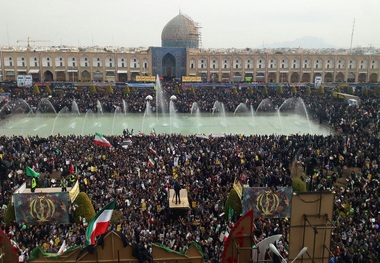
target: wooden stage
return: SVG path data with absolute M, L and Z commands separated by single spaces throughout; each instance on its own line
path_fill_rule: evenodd
M 61 187 L 50 187 L 48 188 L 36 188 L 34 193 L 55 193 L 60 192 L 62 191 Z M 26 193 L 31 193 L 31 189 L 28 187 L 29 188 L 25 188 L 21 193 L 25 194 Z M 71 189 L 71 187 L 67 187 L 67 191 L 68 193 Z
M 42 188 L 44 187 L 38 188 L 38 186 L 34 192 L 35 194 L 42 193 L 58 193 L 62 192 L 62 188 L 60 187 L 52 187 Z M 16 190 L 14 193 L 15 194 L 30 194 L 31 192 L 29 186 L 28 188 L 24 188 Z M 71 187 L 66 187 L 67 192 L 69 192 L 71 189 Z
M 187 190 L 185 189 L 181 189 L 180 192 L 180 198 L 181 202 L 177 204 L 175 204 L 175 194 L 174 189 L 170 189 L 169 192 L 169 208 L 175 209 L 178 208 L 190 208 L 189 203 L 187 192 Z

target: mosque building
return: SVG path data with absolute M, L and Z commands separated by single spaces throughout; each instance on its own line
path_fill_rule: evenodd
M 28 40 L 27 48 L 13 47 L 3 47 L 0 51 L 0 80 L 5 81 L 16 81 L 18 76 L 31 75 L 35 82 L 50 82 L 54 81 L 77 82 L 115 82 L 152 81 L 157 74 L 164 79 L 178 79 L 183 81 L 206 82 L 236 82 L 311 83 L 318 77 L 325 83 L 346 82 L 350 83 L 379 82 L 380 68 L 380 54 L 376 52 L 367 52 L 360 49 L 345 50 L 329 49 L 314 50 L 285 48 L 281 49 L 237 49 L 233 48 L 221 49 L 207 49 L 201 48 L 201 39 L 200 26 L 186 15 L 179 13 L 164 26 L 161 35 L 161 47 L 137 48 L 107 47 L 88 47 L 84 48 L 72 47 L 31 47 Z

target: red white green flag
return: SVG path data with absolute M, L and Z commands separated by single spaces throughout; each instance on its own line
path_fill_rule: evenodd
M 105 233 L 107 231 L 112 215 L 113 211 L 115 208 L 115 200 L 114 200 L 99 211 L 96 215 L 89 223 L 86 230 L 86 245 L 91 245 L 95 244 L 95 237 Z
M 109 141 L 101 134 L 96 132 L 95 135 L 94 144 L 101 146 L 112 147 Z
M 154 159 L 151 157 L 148 159 L 148 165 L 152 167 L 154 167 L 155 163 L 156 163 Z
M 154 127 L 151 131 L 151 135 L 152 137 L 156 137 L 156 133 Z

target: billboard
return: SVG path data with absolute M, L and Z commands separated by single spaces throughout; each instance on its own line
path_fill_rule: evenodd
M 68 204 L 69 194 L 68 192 L 59 192 L 57 193 L 32 193 L 14 194 L 14 204 L 16 220 L 17 223 L 24 223 L 32 225 L 51 224 L 69 224 L 69 208 Z
M 243 193 L 242 202 L 243 214 L 252 209 L 253 209 L 255 218 L 263 217 L 264 218 L 284 218 L 290 216 L 290 204 L 292 196 L 292 187 L 280 187 L 275 190 L 268 187 L 243 187 Z
M 182 76 L 182 82 L 202 82 L 201 77 L 202 76 Z
M 139 82 L 154 82 L 156 81 L 156 77 L 154 76 L 136 76 L 136 79 L 135 80 Z
M 32 75 L 18 75 L 17 78 L 17 86 L 20 87 L 32 87 L 33 83 L 33 80 Z
M 315 82 L 314 83 L 316 88 L 318 88 L 322 83 L 322 76 L 316 76 L 315 78 Z
M 10 93 L 0 93 L 0 103 L 3 101 L 8 101 L 10 98 Z

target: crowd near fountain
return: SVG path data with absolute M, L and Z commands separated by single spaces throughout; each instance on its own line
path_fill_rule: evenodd
M 275 108 L 270 98 L 264 98 L 258 105 L 256 109 L 251 105 L 241 102 L 231 112 L 226 112 L 224 102 L 215 99 L 210 112 L 202 112 L 197 102 L 193 100 L 188 114 L 176 109 L 179 99 L 176 95 L 164 94 L 160 81 L 156 81 L 154 92 L 145 97 L 145 108 L 135 112 L 128 111 L 127 102 L 123 99 L 115 103 L 110 111 L 105 112 L 102 103 L 98 98 L 93 104 L 97 105 L 92 109 L 88 109 L 84 112 L 80 109 L 77 101 L 73 99 L 69 105 L 57 110 L 48 98 L 43 98 L 39 101 L 35 112 L 26 100 L 18 100 L 15 107 L 14 102 L 9 102 L 2 107 L 3 112 L 12 104 L 12 111 L 26 113 L 12 116 L 0 126 L 1 134 L 10 135 L 16 134 L 25 135 L 39 135 L 48 136 L 58 132 L 63 135 L 72 134 L 94 134 L 100 125 L 103 133 L 113 135 L 126 128 L 145 133 L 150 131 L 155 125 L 157 132 L 189 134 L 199 133 L 204 134 L 266 134 L 270 133 L 281 134 L 306 133 L 329 134 L 329 129 L 309 120 L 306 106 L 301 97 L 288 98 Z M 36 112 L 45 113 L 54 113 L 56 116 L 43 115 L 35 115 Z M 90 125 L 88 119 L 90 115 L 93 121 L 99 125 Z M 29 127 L 28 134 L 23 134 L 25 125 Z M 33 123 L 44 124 L 44 126 L 32 127 Z M 150 118 L 155 111 L 156 119 Z M 170 95 L 170 98 L 166 102 L 165 97 Z M 117 114 L 121 111 L 125 114 Z M 155 104 L 151 103 L 155 99 Z
M 276 187 L 292 184 L 294 162 L 300 165 L 302 178 L 310 191 L 335 191 L 334 221 L 336 225 L 330 250 L 335 262 L 378 262 L 380 233 L 379 181 L 380 115 L 378 94 L 365 95 L 356 93 L 361 99 L 360 106 L 350 107 L 345 100 L 338 100 L 332 96 L 334 91 L 323 93 L 303 87 L 298 88 L 296 93 L 286 89 L 282 95 L 271 89 L 266 93 L 259 89 L 252 91 L 239 89 L 236 94 L 227 89 L 218 91 L 208 88 L 188 89 L 184 87 L 175 93 L 176 83 L 161 83 L 158 79 L 153 88 L 133 89 L 127 95 L 124 90 L 117 90 L 112 94 L 91 94 L 86 89 L 76 92 L 68 90 L 61 94 L 12 94 L 7 101 L 0 102 L 0 150 L 5 159 L 11 156 L 16 167 L 3 182 L 11 189 L 25 181 L 25 176 L 17 171 L 29 165 L 45 175 L 52 171 L 67 172 L 70 162 L 74 163 L 81 189 L 90 195 L 97 211 L 112 198 L 116 199 L 121 218 L 111 229 L 120 229 L 130 242 L 140 242 L 148 251 L 153 242 L 159 242 L 178 252 L 185 251 L 190 242 L 197 242 L 202 249 L 205 262 L 220 262 L 224 244 L 223 239 L 240 215 L 223 216 L 223 205 L 235 179 L 247 186 Z M 27 254 L 38 245 L 44 247 L 47 252 L 56 252 L 64 239 L 71 245 L 83 243 L 84 225 L 52 226 L 53 231 L 46 234 L 44 226 L 28 226 L 26 230 L 16 223 L 9 226 L 4 226 L 4 230 L 14 242 L 21 244 L 18 252 Z M 267 235 L 282 234 L 281 243 L 276 243 L 281 255 L 286 258 L 289 230 L 288 218 L 263 219 L 257 218 L 254 225 L 259 229 L 254 239 L 263 240 Z M 167 193 L 177 177 L 189 192 L 189 200 L 195 203 L 183 217 L 175 218 L 168 208 Z M 112 149 L 93 146 L 94 133 L 101 133 L 108 139 Z M 9 205 L 10 192 L 3 196 L 2 205 Z M 146 210 L 140 210 L 142 198 L 146 204 Z M 39 240 L 35 241 L 32 233 L 38 233 Z M 57 245 L 48 241 L 58 237 Z M 349 167 L 351 171 L 347 177 L 345 172 Z M 47 186 L 51 178 L 45 177 Z

